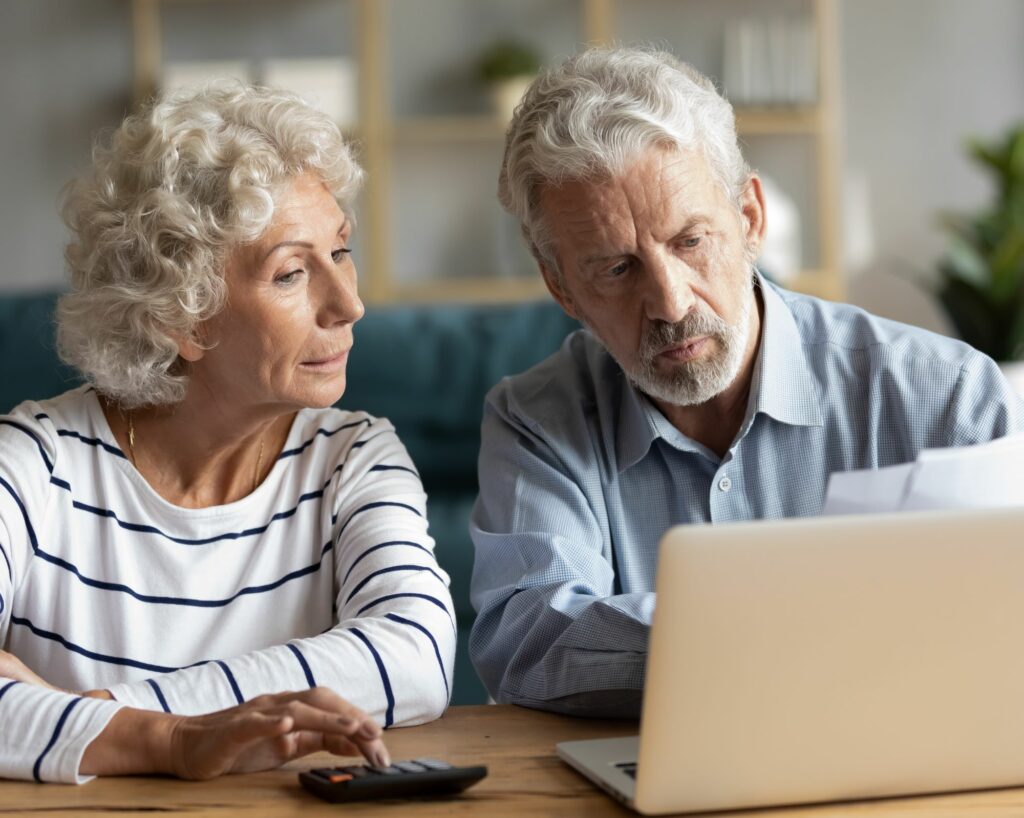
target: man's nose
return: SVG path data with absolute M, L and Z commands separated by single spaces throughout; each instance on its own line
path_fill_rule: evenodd
M 689 270 L 679 260 L 654 258 L 646 266 L 646 280 L 645 307 L 646 317 L 650 320 L 658 320 L 673 324 L 678 323 L 688 314 L 694 304 L 695 298 L 691 285 Z

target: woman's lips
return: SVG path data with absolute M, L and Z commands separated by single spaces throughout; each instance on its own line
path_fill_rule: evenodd
M 687 362 L 695 359 L 703 353 L 711 340 L 710 336 L 702 336 L 697 338 L 688 340 L 682 344 L 672 347 L 661 352 L 659 356 L 675 362 Z
M 323 359 L 301 362 L 301 366 L 316 371 L 332 371 L 344 367 L 350 351 L 350 347 L 331 357 Z

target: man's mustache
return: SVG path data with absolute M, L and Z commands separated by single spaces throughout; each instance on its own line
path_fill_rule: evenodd
M 690 313 L 678 322 L 655 321 L 649 324 L 645 330 L 641 348 L 645 354 L 655 355 L 668 348 L 680 345 L 694 338 L 702 336 L 711 336 L 720 337 L 728 332 L 728 325 L 719 317 L 703 311 Z

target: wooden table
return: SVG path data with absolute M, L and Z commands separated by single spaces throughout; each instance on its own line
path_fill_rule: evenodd
M 490 776 L 458 798 L 428 801 L 394 801 L 331 806 L 299 788 L 295 771 L 331 762 L 326 754 L 310 756 L 273 772 L 228 777 L 200 783 L 160 778 L 101 778 L 81 787 L 0 781 L 0 815 L 67 816 L 180 814 L 187 816 L 304 816 L 471 816 L 483 818 L 506 816 L 585 816 L 589 818 L 632 815 L 558 760 L 553 750 L 556 741 L 629 735 L 637 731 L 634 723 L 573 719 L 507 706 L 452 707 L 442 719 L 426 726 L 388 731 L 387 742 L 395 760 L 433 756 L 461 765 L 488 764 Z M 1005 790 L 737 813 L 745 818 L 836 818 L 846 816 L 937 818 L 999 816 L 1024 816 L 1024 789 Z

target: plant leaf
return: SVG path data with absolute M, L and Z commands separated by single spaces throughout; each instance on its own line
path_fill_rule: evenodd
M 998 360 L 1000 351 L 992 318 L 993 308 L 984 290 L 976 287 L 954 274 L 950 275 L 944 265 L 940 265 L 940 272 L 943 278 L 937 294 L 940 302 L 953 324 L 960 338 L 972 346 Z

